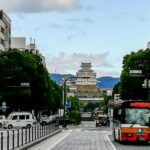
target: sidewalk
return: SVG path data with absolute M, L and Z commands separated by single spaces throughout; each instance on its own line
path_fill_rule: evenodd
M 61 134 L 61 130 L 58 130 L 44 137 L 31 142 L 25 145 L 21 146 L 17 148 L 14 149 L 17 150 L 26 150 L 31 148 L 31 150 L 32 150 L 32 147 L 38 144 L 41 144 L 42 142 L 47 140 L 48 139 L 49 139 L 55 135 L 59 134 L 60 132 Z M 40 148 L 40 150 L 41 150 L 41 149 Z M 43 150 L 44 150 L 44 149 L 43 148 Z

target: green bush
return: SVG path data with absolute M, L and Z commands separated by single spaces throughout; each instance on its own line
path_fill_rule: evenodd
M 81 114 L 73 111 L 69 112 L 68 111 L 68 115 L 69 123 L 73 124 L 72 123 L 76 124 L 80 124 L 81 120 Z

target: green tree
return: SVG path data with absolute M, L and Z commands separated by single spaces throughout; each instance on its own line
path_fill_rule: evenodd
M 112 96 L 105 95 L 104 98 L 104 111 L 107 115 L 108 113 L 109 101 L 110 100 L 114 99 L 113 98 Z
M 79 111 L 80 109 L 80 107 L 82 104 L 78 98 L 76 97 L 71 96 L 66 99 L 69 100 L 71 103 L 71 108 L 69 108 L 69 110 L 67 112 L 68 117 L 71 123 L 74 123 L 79 124 L 81 121 L 81 115 Z
M 118 84 L 114 84 L 116 85 L 114 86 L 112 95 L 114 96 L 114 94 L 119 94 L 121 89 L 119 88 L 121 88 L 120 85 L 121 87 L 120 82 L 116 83 Z
M 51 108 L 57 109 L 60 105 L 61 104 L 57 102 L 60 102 L 61 96 L 61 89 L 50 79 L 49 74 L 45 66 L 46 65 L 43 65 L 41 57 L 28 51 L 11 50 L 7 50 L 9 51 L 0 52 L 0 71 L 1 69 L 0 78 L 0 94 L 7 103 L 12 109 L 21 109 L 29 110 L 34 109 L 38 111 L 42 109 L 53 109 Z M 30 83 L 30 87 L 26 88 L 19 85 L 23 82 L 27 82 Z M 55 104 L 55 100 L 56 102 L 58 104 Z
M 143 82 L 146 77 L 145 75 L 147 75 L 150 71 L 150 49 L 146 49 L 144 50 L 140 50 L 136 52 L 131 52 L 131 54 L 126 55 L 123 60 L 123 70 L 121 75 L 120 90 L 121 98 L 124 99 L 146 99 L 147 97 L 146 91 L 147 92 L 142 86 Z M 130 74 L 130 70 L 142 70 L 143 76 L 144 77 L 134 77 Z
M 95 103 L 95 108 L 101 108 L 99 109 L 103 110 L 105 106 L 105 101 L 103 100 L 101 100 Z
M 67 100 L 71 102 L 71 108 L 69 110 L 77 112 L 80 110 L 81 103 L 79 99 L 79 98 L 73 96 L 69 96 L 68 98 L 67 96 Z
M 85 113 L 87 111 L 92 111 L 96 108 L 95 104 L 90 102 L 91 103 L 89 103 L 84 106 L 84 109 Z

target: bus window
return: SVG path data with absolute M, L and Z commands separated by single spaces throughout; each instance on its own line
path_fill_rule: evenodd
M 122 109 L 115 109 L 114 112 L 114 121 L 118 123 L 121 122 L 122 118 Z
M 133 108 L 135 109 L 131 108 L 133 109 L 129 108 L 126 108 L 125 111 L 125 123 L 130 124 L 134 123 L 139 124 L 145 126 L 143 125 L 148 125 L 149 123 L 150 113 L 150 109 L 145 109 Z
M 121 109 L 120 109 L 118 109 L 118 120 L 121 122 L 122 117 L 121 119 L 122 111 Z

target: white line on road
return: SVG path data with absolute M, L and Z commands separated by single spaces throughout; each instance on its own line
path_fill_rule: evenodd
M 71 130 L 70 129 L 68 133 L 65 133 L 67 134 L 59 139 L 55 140 L 56 141 L 52 144 L 54 145 L 52 145 L 47 149 L 45 150 L 50 150 L 54 147 L 64 139 L 73 131 Z
M 109 137 L 108 136 L 107 134 L 106 137 L 113 149 L 113 150 L 117 150 L 113 143 L 111 141 Z

